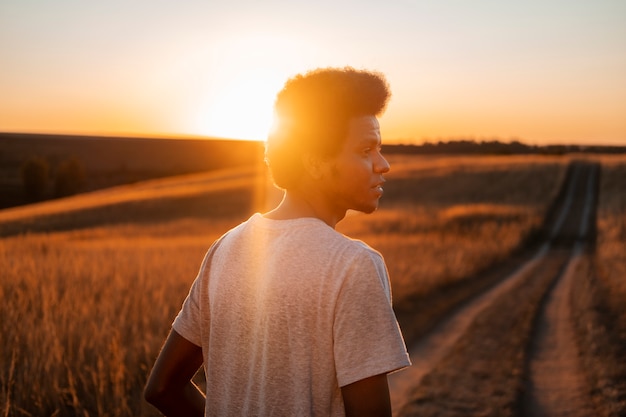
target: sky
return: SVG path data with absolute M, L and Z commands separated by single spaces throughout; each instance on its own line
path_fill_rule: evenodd
M 23 132 L 150 136 L 203 136 L 264 140 L 271 125 L 273 99 L 288 77 L 319 67 L 351 67 L 383 72 L 394 94 L 380 122 L 384 142 L 406 143 L 457 139 L 520 141 L 530 144 L 581 144 L 626 145 L 626 0 L 431 0 L 354 1 L 350 0 L 275 0 L 255 1 L 233 0 L 0 0 L 0 132 Z

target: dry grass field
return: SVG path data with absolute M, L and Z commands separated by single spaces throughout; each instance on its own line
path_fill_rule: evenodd
M 338 229 L 350 236 L 365 240 L 384 254 L 392 281 L 395 308 L 406 339 L 410 341 L 422 334 L 453 306 L 489 285 L 488 276 L 480 273 L 486 268 L 506 258 L 522 244 L 540 225 L 564 178 L 568 158 L 528 157 L 479 157 L 431 158 L 429 157 L 400 157 L 392 163 L 393 170 L 379 212 L 372 216 L 356 215 L 339 224 Z M 413 314 L 417 308 L 421 314 Z
M 596 250 L 592 257 L 582 265 L 586 278 L 572 293 L 571 299 L 577 313 L 575 320 L 581 349 L 589 379 L 593 385 L 593 394 L 595 405 L 603 417 L 617 417 L 626 412 L 626 363 L 623 356 L 626 351 L 626 308 L 624 302 L 626 298 L 626 157 L 606 157 L 601 160 L 602 164 L 602 171 L 597 219 L 598 234 Z
M 0 195 L 0 208 L 15 206 L 31 202 L 24 193 L 21 176 L 21 169 L 26 161 L 35 157 L 43 161 L 49 170 L 48 185 L 43 187 L 41 198 L 48 198 L 54 195 L 54 178 L 58 168 L 67 160 L 75 160 L 84 170 L 84 177 L 79 189 L 84 192 L 138 181 L 239 166 L 250 166 L 263 152 L 263 144 L 256 141 L 208 140 L 177 138 L 162 138 L 158 139 L 136 138 L 6 133 L 0 131 L 0 187 L 3 191 Z
M 144 416 L 157 415 L 140 396 L 149 369 L 199 267 L 202 256 L 216 237 L 248 216 L 254 205 L 254 181 L 231 173 L 220 179 L 219 173 L 169 179 L 83 195 L 51 203 L 0 212 L 0 274 L 0 318 L 0 412 L 2 416 L 78 415 L 83 416 Z M 337 229 L 367 242 L 384 254 L 392 281 L 395 306 L 408 340 L 417 336 L 455 304 L 483 288 L 482 271 L 513 253 L 539 226 L 564 177 L 569 157 L 445 157 L 391 156 L 392 169 L 379 212 L 371 216 L 351 213 Z M 626 159 L 604 159 L 598 226 L 598 285 L 607 290 L 589 302 L 597 302 L 611 316 L 623 343 L 626 338 L 624 309 L 621 304 L 626 294 L 623 278 L 626 267 L 626 216 Z

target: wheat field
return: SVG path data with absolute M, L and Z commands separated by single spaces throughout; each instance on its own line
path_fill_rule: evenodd
M 195 204 L 190 216 L 178 194 L 171 193 L 152 200 L 124 217 L 124 221 L 90 225 L 81 218 L 81 198 L 99 198 L 79 196 L 66 200 L 67 207 L 76 207 L 62 230 L 12 235 L 0 238 L 0 263 L 1 267 L 0 302 L 0 412 L 5 416 L 158 416 L 142 399 L 141 392 L 148 372 L 210 244 L 221 234 L 247 217 L 251 211 L 229 207 L 243 200 L 222 197 L 195 201 L 213 205 L 204 218 Z M 396 307 L 406 338 L 413 338 L 425 329 L 426 323 L 471 291 L 472 281 L 482 270 L 515 250 L 540 224 L 564 177 L 569 157 L 441 157 L 397 156 L 390 158 L 392 167 L 380 211 L 370 216 L 352 213 L 337 227 L 341 232 L 365 241 L 383 253 L 388 264 Z M 617 294 L 626 295 L 623 284 L 626 214 L 624 182 L 626 159 L 602 159 L 611 174 L 604 176 L 600 199 L 598 257 L 606 268 L 601 277 Z M 209 188 L 193 192 L 212 195 L 219 191 Z M 83 215 L 93 217 L 93 200 Z M 13 211 L 9 221 L 26 221 Z M 423 319 L 416 324 L 409 318 L 418 315 Z M 63 211 L 62 201 L 57 201 L 55 210 Z M 77 228 L 67 227 L 68 222 L 76 221 Z M 167 187 L 176 188 L 172 178 Z M 619 304 L 618 297 L 608 301 Z
M 613 156 L 601 158 L 602 168 L 597 216 L 597 235 L 596 251 L 586 264 L 580 266 L 585 269 L 586 278 L 572 294 L 571 299 L 578 313 L 575 319 L 578 332 L 579 344 L 588 378 L 593 387 L 592 394 L 596 408 L 601 416 L 611 417 L 623 415 L 626 409 L 626 363 L 623 358 L 626 347 L 626 309 L 623 304 L 626 299 L 626 158 Z

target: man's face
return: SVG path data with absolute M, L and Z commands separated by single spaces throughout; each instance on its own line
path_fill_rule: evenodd
M 388 163 L 381 153 L 381 138 L 379 124 L 377 118 L 373 116 L 365 116 L 351 119 L 349 126 L 348 134 L 343 147 L 337 155 L 330 159 L 330 172 L 326 179 L 327 183 L 324 187 L 328 202 L 335 208 L 336 212 L 344 214 L 349 209 L 370 213 L 377 209 L 379 200 L 383 193 L 382 187 L 384 182 L 383 175 L 391 169 Z

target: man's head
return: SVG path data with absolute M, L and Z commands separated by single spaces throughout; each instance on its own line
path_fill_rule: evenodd
M 382 113 L 390 96 L 389 87 L 383 76 L 378 73 L 347 68 L 340 69 L 329 68 L 316 70 L 290 78 L 277 96 L 275 104 L 276 125 L 267 139 L 266 155 L 276 185 L 286 189 L 293 188 L 298 182 L 304 171 L 303 158 L 307 155 L 315 155 L 321 157 L 330 157 L 336 155 L 341 149 L 347 136 L 351 120 L 364 116 L 376 116 Z

